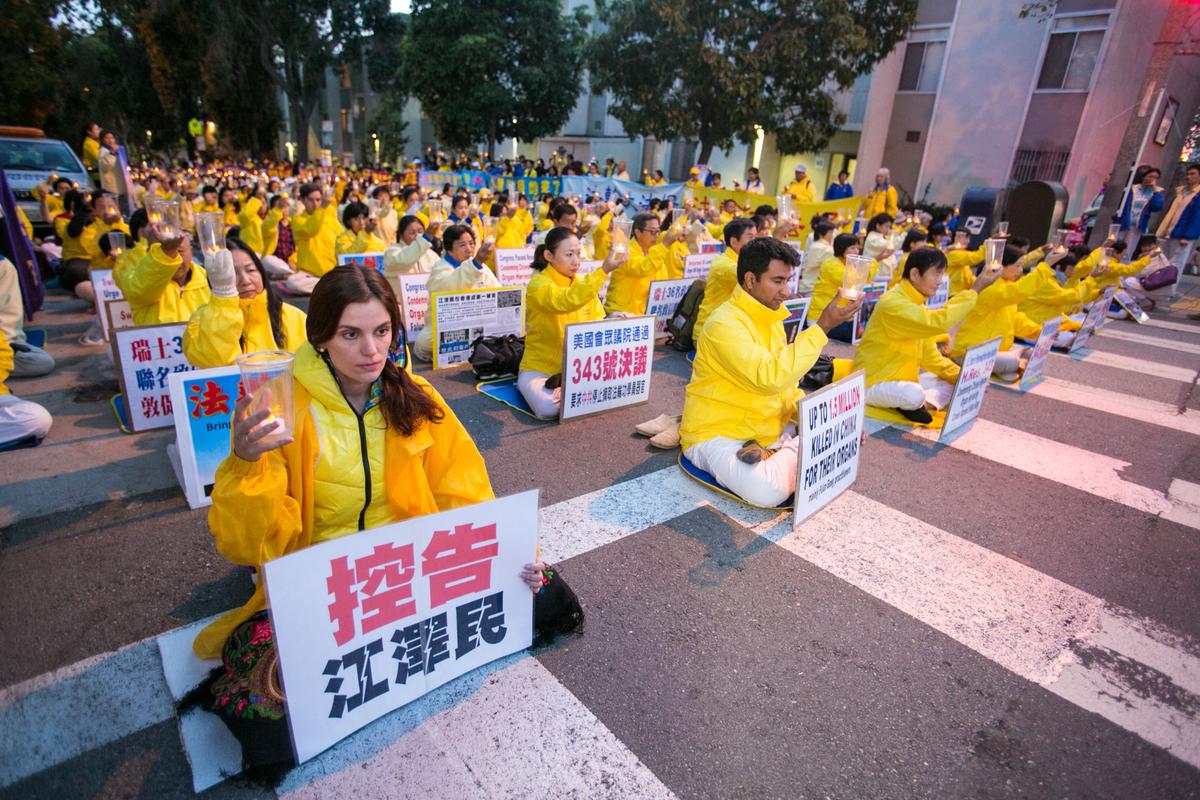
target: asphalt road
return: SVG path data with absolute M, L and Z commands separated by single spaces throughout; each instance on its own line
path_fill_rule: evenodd
M 1155 313 L 1153 327 L 1112 321 L 1087 360 L 1051 357 L 1047 384 L 1026 395 L 990 388 L 977 426 L 949 448 L 897 428 L 876 431 L 867 442 L 857 485 L 795 533 L 786 517 L 738 506 L 681 477 L 673 458 L 633 434 L 634 423 L 680 409 L 690 365 L 676 352 L 658 348 L 650 404 L 563 425 L 538 423 L 476 393 L 467 370 L 430 374 L 484 453 L 497 494 L 541 489 L 543 546 L 582 597 L 589 616 L 585 635 L 496 663 L 380 720 L 288 776 L 279 796 L 444 797 L 914 798 L 1200 798 L 1200 345 L 1200 328 L 1179 305 Z M 0 457 L 0 798 L 176 797 L 192 795 L 192 774 L 163 684 L 154 637 L 241 604 L 253 589 L 247 575 L 215 554 L 203 510 L 189 511 L 164 452 L 174 433 L 121 434 L 111 410 L 101 351 L 74 343 L 86 325 L 81 303 L 57 294 L 38 320 L 61 367 L 45 379 L 11 381 L 13 393 L 45 404 L 56 420 L 44 445 Z M 211 798 L 270 795 L 233 779 L 204 791 Z

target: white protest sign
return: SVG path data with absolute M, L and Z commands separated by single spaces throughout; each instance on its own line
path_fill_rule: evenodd
M 965 353 L 960 374 L 947 409 L 944 423 L 939 440 L 944 440 L 954 431 L 970 424 L 978 416 L 999 350 L 1001 339 L 997 337 L 968 349 Z
M 523 286 L 527 285 L 532 275 L 532 264 L 536 247 L 531 246 L 519 248 L 500 248 L 495 250 L 496 273 L 501 286 Z
M 112 276 L 113 269 L 89 269 L 90 277 L 95 291 L 97 308 L 102 336 L 107 341 L 109 337 L 110 320 L 106 309 L 111 303 L 114 307 L 113 320 L 118 321 L 123 320 L 124 316 L 122 312 L 130 310 L 127 302 Z M 118 327 L 128 327 L 133 323 L 128 324 L 118 324 Z M 130 311 L 129 319 L 131 322 L 132 316 Z
M 584 416 L 648 401 L 653 361 L 653 316 L 610 318 L 567 325 L 565 329 L 560 421 Z
M 783 306 L 789 311 L 789 315 L 783 322 L 786 340 L 789 344 L 793 342 L 796 336 L 804 327 L 804 323 L 811 301 L 811 295 L 797 298 L 791 298 L 784 301 Z
M 865 370 L 859 370 L 846 377 L 802 398 L 799 405 L 800 442 L 793 522 L 794 529 L 848 489 L 856 480 L 861 454 L 860 445 L 864 427 L 865 405 Z
M 645 314 L 656 316 L 655 330 L 657 337 L 665 337 L 667 324 L 677 308 L 681 300 L 693 283 L 692 279 L 683 278 L 679 279 L 652 281 L 649 287 Z
M 210 505 L 216 469 L 229 453 L 231 446 L 231 421 L 235 404 L 240 395 L 240 371 L 236 365 L 170 374 L 169 384 L 179 458 L 180 477 L 189 506 L 195 508 Z
M 580 262 L 580 267 L 576 275 L 582 277 L 587 275 L 600 268 L 604 262 L 601 260 L 585 260 Z M 598 297 L 602 305 L 606 300 L 608 283 L 607 280 L 598 292 Z
M 707 279 L 713 262 L 718 254 L 712 253 L 701 253 L 703 254 L 689 255 L 684 258 L 684 278 L 691 280 L 702 279 Z
M 429 273 L 398 274 L 396 281 L 399 287 L 401 311 L 403 319 L 410 341 L 415 340 L 416 336 L 425 325 L 429 301 L 427 286 Z
M 926 300 L 926 307 L 932 310 L 936 310 L 945 306 L 949 299 L 950 293 L 950 280 L 948 276 L 944 276 L 941 281 L 935 293 Z
M 127 300 L 120 300 L 111 300 L 103 305 L 103 309 L 107 323 L 107 329 L 110 334 L 108 341 L 111 341 L 111 331 L 134 327 L 135 324 L 131 308 Z
M 469 356 L 471 343 L 481 336 L 524 335 L 523 307 L 524 303 L 524 289 L 520 287 L 503 288 L 486 288 L 433 294 L 430 299 L 432 317 L 429 321 L 433 328 L 434 368 L 439 369 L 466 363 Z
M 376 253 L 346 254 L 338 255 L 337 262 L 339 266 L 348 264 L 352 264 L 376 270 L 382 275 L 385 269 L 384 264 L 384 253 L 380 252 Z
M 182 340 L 186 323 L 134 327 L 113 331 L 110 343 L 125 403 L 130 430 L 136 432 L 170 426 L 173 422 L 173 407 L 168 380 L 172 373 L 189 372 L 194 370 L 183 355 Z
M 1063 318 L 1059 316 L 1045 322 L 1029 357 L 1017 388 L 1022 392 L 1027 391 L 1042 381 L 1044 369 Z
M 1140 306 L 1133 297 L 1123 290 L 1114 293 L 1113 298 L 1130 316 L 1134 320 L 1140 325 L 1146 323 L 1150 319 L 1148 315 Z
M 319 543 L 266 563 L 263 570 L 287 707 L 287 716 L 298 763 L 306 761 L 372 721 L 485 664 L 528 647 L 532 642 L 533 594 L 519 576 L 522 566 L 535 560 L 538 523 L 538 495 L 536 491 L 420 517 Z
M 1115 287 L 1108 287 L 1103 294 L 1089 305 L 1080 328 L 1076 333 L 1068 349 L 1071 355 L 1083 350 L 1100 323 L 1101 319 L 1105 317 L 1116 289 Z

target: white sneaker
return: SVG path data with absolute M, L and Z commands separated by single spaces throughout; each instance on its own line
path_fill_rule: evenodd
M 98 322 L 93 322 L 84 334 L 79 338 L 79 343 L 86 346 L 94 346 L 106 344 L 106 340 L 103 338 L 102 331 Z

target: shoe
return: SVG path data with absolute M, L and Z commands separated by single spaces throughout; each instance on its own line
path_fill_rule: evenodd
M 560 372 L 548 378 L 544 386 L 547 389 L 552 391 L 561 388 L 561 384 L 562 376 Z
M 665 450 L 670 450 L 679 446 L 681 441 L 678 422 L 650 438 L 650 444 L 657 448 Z
M 768 453 L 754 440 L 747 440 L 737 452 L 736 455 L 739 461 L 751 465 L 756 464 L 768 457 Z
M 635 431 L 642 436 L 651 437 L 655 436 L 673 426 L 677 428 L 682 417 L 676 416 L 672 416 L 663 414 L 654 419 L 635 426 Z
M 86 346 L 93 346 L 102 345 L 106 343 L 103 337 L 101 329 L 98 323 L 92 323 L 84 334 L 79 338 L 79 343 Z
M 911 421 L 923 424 L 928 424 L 932 422 L 933 418 L 929 411 L 923 408 L 915 409 L 903 409 L 897 408 L 896 410 L 907 419 Z
M 1004 374 L 996 373 L 994 376 L 995 379 L 1005 383 L 1015 383 L 1020 377 L 1020 372 L 1013 372 L 1011 373 L 1002 373 Z

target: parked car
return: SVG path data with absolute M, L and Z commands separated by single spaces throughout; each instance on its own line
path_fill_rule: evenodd
M 38 184 L 50 180 L 52 176 L 62 176 L 88 191 L 95 189 L 95 183 L 76 154 L 68 144 L 60 140 L 47 138 L 41 130 L 34 128 L 0 126 L 0 164 L 19 205 L 31 221 L 38 227 L 49 226 L 52 220 L 42 220 L 40 205 L 33 192 Z

